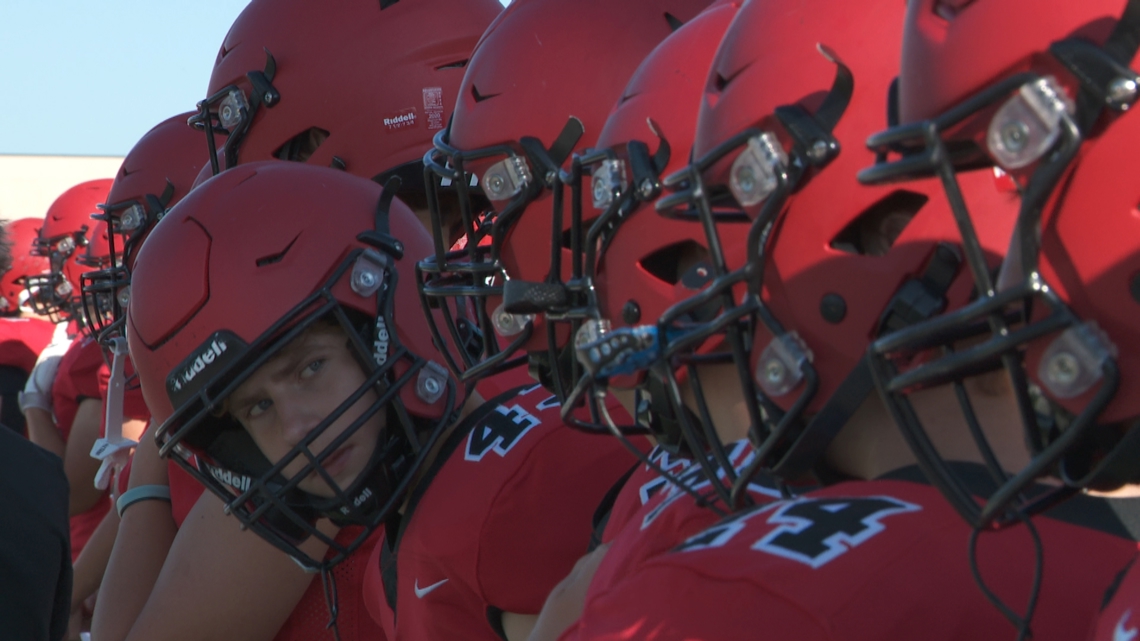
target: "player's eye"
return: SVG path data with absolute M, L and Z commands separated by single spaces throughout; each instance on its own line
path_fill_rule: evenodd
M 301 378 L 311 378 L 319 371 L 320 371 L 325 363 L 325 359 L 317 359 L 305 366 L 300 373 Z
M 246 418 L 249 419 L 257 418 L 266 412 L 273 404 L 271 400 L 267 399 L 262 399 L 254 403 L 252 403 L 246 413 Z

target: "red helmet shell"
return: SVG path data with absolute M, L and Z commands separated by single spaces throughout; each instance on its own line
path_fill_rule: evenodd
M 49 257 L 54 253 L 59 261 L 60 274 L 72 287 L 72 301 L 78 301 L 80 294 L 80 274 L 87 269 L 78 264 L 78 260 L 83 254 L 83 248 L 88 241 L 95 223 L 91 216 L 99 212 L 98 205 L 104 203 L 112 183 L 112 179 L 101 179 L 81 183 L 66 190 L 49 207 L 35 244 L 38 252 Z
M 128 333 L 132 356 L 148 404 L 158 421 L 174 409 L 167 395 L 166 382 L 171 372 L 218 330 L 228 330 L 250 345 L 312 293 L 320 289 L 354 249 L 368 248 L 356 235 L 373 228 L 376 206 L 382 190 L 378 184 L 342 172 L 292 163 L 266 162 L 246 164 L 217 176 L 190 193 L 155 228 L 140 252 L 132 280 L 132 303 L 128 309 Z M 390 208 L 391 233 L 403 243 L 405 255 L 394 263 L 399 277 L 394 300 L 394 326 L 388 328 L 411 353 L 443 365 L 445 359 L 437 353 L 424 322 L 413 275 L 416 260 L 430 251 L 431 239 L 406 206 L 394 199 Z M 376 317 L 376 298 L 357 295 L 343 278 L 332 291 L 340 303 L 369 317 Z M 409 413 L 439 419 L 443 410 L 419 399 L 409 384 L 399 394 Z
M 638 140 L 647 144 L 652 152 L 659 146 L 658 133 L 672 150 L 661 176 L 670 175 L 688 163 L 706 77 L 715 52 L 739 7 L 739 3 L 719 2 L 698 15 L 659 44 L 637 69 L 607 121 L 597 142 L 597 148 L 623 149 L 629 141 Z M 599 262 L 597 280 L 602 316 L 617 326 L 654 322 L 671 305 L 696 293 L 678 280 L 675 270 L 659 270 L 656 263 L 670 252 L 694 244 L 706 249 L 699 221 L 668 219 L 658 215 L 649 202 L 619 227 Z M 631 324 L 623 320 L 622 309 L 630 302 L 637 306 L 640 319 Z
M 157 212 L 149 211 L 148 195 L 165 209 L 169 209 L 187 194 L 199 172 L 208 162 L 208 155 L 202 146 L 202 134 L 188 125 L 187 121 L 193 112 L 173 116 L 156 125 L 138 140 L 124 159 L 108 195 L 105 211 L 113 218 L 121 218 L 123 207 L 135 202 L 148 209 L 147 218 L 138 228 L 123 231 L 122 235 L 129 246 L 125 258 L 125 266 L 131 267 L 139 245 L 156 222 Z M 159 202 L 168 190 L 168 185 L 172 188 L 165 203 Z
M 1135 320 L 1140 309 L 1140 227 L 1140 185 L 1130 178 L 1134 142 L 1140 134 L 1140 118 L 1130 111 L 1115 119 L 1097 136 L 1085 142 L 1071 172 L 1044 212 L 1041 224 L 1040 272 L 1044 279 L 1080 319 L 1096 321 L 1115 347 L 1121 382 L 1119 389 L 1098 420 L 1102 425 L 1140 417 L 1140 333 Z M 1030 345 L 1026 358 L 1028 372 L 1043 390 L 1049 388 L 1039 378 L 1039 362 L 1050 340 L 1042 340 Z M 1085 405 L 1095 392 L 1095 388 L 1074 399 L 1054 399 L 1074 411 Z
M 1107 109 L 1086 136 L 1063 178 L 1059 180 L 1041 216 L 1039 267 L 1043 280 L 1082 321 L 1095 321 L 1116 349 L 1116 364 L 1120 371 L 1120 388 L 1096 420 L 1102 425 L 1140 417 L 1140 397 L 1136 386 L 1140 376 L 1140 339 L 1134 319 L 1140 308 L 1140 254 L 1136 240 L 1140 225 L 1140 189 L 1129 172 L 1135 164 L 1130 147 L 1140 134 L 1140 121 L 1132 110 L 1119 114 Z M 1053 42 L 1076 37 L 1103 46 L 1127 7 L 1127 0 L 1089 0 L 1081 2 L 1010 0 L 976 0 L 955 13 L 933 14 L 932 0 L 913 2 L 907 18 L 900 89 L 901 115 L 904 123 L 931 118 L 1018 71 L 1054 74 L 1072 98 L 1080 87 L 1048 54 Z M 1089 404 L 1099 385 L 1074 398 L 1056 398 L 1040 375 L 1041 358 L 1056 336 L 1050 335 L 1026 346 L 1026 369 L 1032 380 L 1054 401 L 1075 414 Z M 994 22 L 1018 15 L 1033 15 L 1022 27 L 1008 32 Z M 1135 72 L 1140 64 L 1134 56 L 1129 66 Z M 967 197 L 975 221 L 981 218 Z
M 328 168 L 337 158 L 350 173 L 369 178 L 405 163 L 420 161 L 431 145 L 432 136 L 447 125 L 464 68 L 479 37 L 503 7 L 495 0 L 404 0 L 383 4 L 372 0 L 342 0 L 331 4 L 306 0 L 253 0 L 237 18 L 222 44 L 209 82 L 208 97 L 233 84 L 249 94 L 252 85 L 245 74 L 265 69 L 268 50 L 277 64 L 271 83 L 281 97 L 274 105 L 258 109 L 237 153 L 239 163 L 279 158 L 278 150 L 296 136 L 315 128 L 328 133 L 306 162 Z
M 918 0 L 908 3 L 899 84 L 900 121 L 905 124 L 932 118 L 1005 76 L 1028 69 L 1041 59 L 1053 42 L 1077 35 L 1101 45 L 1123 12 L 1128 0 L 1083 0 L 1079 2 L 1027 0 L 975 0 L 954 11 L 942 0 Z M 1008 28 L 1015 22 L 1018 28 Z
M 621 2 L 591 0 L 569 3 L 558 0 L 514 0 L 494 22 L 477 45 L 461 85 L 448 140 L 450 146 L 466 152 L 504 144 L 514 145 L 523 137 L 537 138 L 549 150 L 572 117 L 580 121 L 585 132 L 565 155 L 593 146 L 615 104 L 638 64 L 682 23 L 691 19 L 709 5 L 709 0 L 628 0 Z M 544 188 L 503 235 L 499 252 L 508 277 L 535 282 L 543 280 L 551 268 L 551 220 L 554 202 L 551 190 Z M 482 181 L 482 172 L 502 156 L 467 163 L 464 168 Z M 545 332 L 538 329 L 540 317 L 527 349 L 545 350 Z M 566 189 L 563 233 L 569 225 L 570 198 Z
M 907 184 L 903 190 L 892 186 L 865 187 L 856 180 L 857 171 L 876 162 L 863 141 L 886 125 L 888 88 L 896 73 L 904 7 L 894 0 L 854 3 L 802 0 L 792 8 L 780 3 L 750 2 L 743 5 L 724 40 L 708 77 L 696 135 L 694 157 L 699 159 L 749 126 L 774 133 L 787 151 L 792 140 L 774 116 L 777 106 L 797 105 L 814 114 L 832 86 L 838 67 L 817 51 L 817 42 L 832 50 L 854 75 L 854 93 L 832 133 L 841 147 L 837 157 L 819 171 L 809 169 L 781 211 L 765 261 L 764 299 L 786 330 L 797 332 L 811 352 L 821 383 L 808 411 L 816 412 L 863 357 L 895 292 L 909 279 L 920 278 L 938 243 L 960 244 L 958 233 L 940 185 L 934 179 Z M 993 265 L 1004 253 L 1016 214 L 1016 198 L 998 192 L 988 171 L 960 176 L 963 189 L 988 214 L 977 230 Z M 728 185 L 730 166 L 740 152 L 734 150 L 703 173 L 704 185 Z M 969 271 L 962 269 L 946 295 L 950 309 L 965 303 L 970 295 Z M 772 336 L 761 328 L 751 353 L 754 365 Z M 786 408 L 798 395 L 796 389 L 773 400 Z M 842 314 L 824 313 L 825 305 L 842 301 Z M 746 235 L 721 235 L 726 243 L 744 243 Z M 864 243 L 865 234 L 879 240 Z
M 49 262 L 45 257 L 32 254 L 33 240 L 39 237 L 39 229 L 42 225 L 42 220 L 37 218 L 24 218 L 11 221 L 4 225 L 4 231 L 10 246 L 12 265 L 10 269 L 0 276 L 0 313 L 14 313 L 19 311 L 21 294 L 25 290 L 23 281 L 25 277 L 41 274 L 50 270 Z
M 84 272 L 94 270 L 105 269 L 110 266 L 111 260 L 110 245 L 108 237 L 108 225 L 104 220 L 93 221 L 93 228 L 88 237 L 87 244 L 82 253 L 76 260 L 85 268 Z

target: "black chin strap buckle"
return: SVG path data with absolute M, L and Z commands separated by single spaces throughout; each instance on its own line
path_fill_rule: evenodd
M 568 307 L 570 300 L 569 291 L 565 285 L 560 283 L 531 282 L 514 279 L 505 282 L 503 286 L 503 310 L 512 314 L 536 314 Z
M 401 179 L 397 176 L 392 176 L 384 183 L 381 196 L 378 200 L 374 217 L 375 223 L 375 229 L 359 233 L 356 239 L 386 252 L 397 260 L 404 258 L 404 244 L 390 234 L 389 216 L 391 204 L 402 183 Z
M 258 102 L 269 108 L 273 107 L 280 99 L 280 95 L 272 83 L 276 70 L 275 59 L 268 49 L 264 49 L 267 59 L 264 71 L 251 71 L 246 74 L 252 85 L 252 94 L 250 98 L 251 102 Z
M 878 326 L 877 335 L 882 336 L 894 331 L 922 322 L 942 312 L 946 306 L 945 295 L 959 270 L 962 260 L 957 251 L 948 244 L 939 244 L 935 249 L 934 253 L 923 274 L 918 278 L 913 278 L 905 282 L 892 298 L 880 319 Z

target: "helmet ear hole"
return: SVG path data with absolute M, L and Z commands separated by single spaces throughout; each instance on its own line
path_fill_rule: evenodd
M 295 135 L 278 148 L 273 155 L 281 160 L 300 162 L 306 162 L 323 142 L 328 138 L 331 132 L 317 127 L 312 127 Z
M 830 246 L 834 249 L 857 255 L 878 256 L 886 255 L 895 242 L 918 212 L 929 199 L 926 195 L 906 190 L 896 190 L 870 206 L 856 217 L 831 241 Z
M 695 241 L 691 240 L 686 240 L 663 248 L 645 257 L 639 261 L 639 266 L 654 277 L 671 285 L 676 285 L 695 266 L 708 260 L 709 254 L 707 249 Z

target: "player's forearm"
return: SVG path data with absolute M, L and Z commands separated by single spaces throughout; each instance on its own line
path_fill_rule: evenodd
M 218 638 L 269 641 L 275 637 L 316 576 L 304 573 L 291 559 L 252 532 L 240 529 L 237 519 L 224 515 L 221 502 L 208 492 L 201 496 L 183 523 L 150 596 L 127 637 L 128 641 L 183 641 Z M 323 545 L 305 552 L 323 557 Z
M 143 609 L 160 573 L 177 531 L 169 502 L 151 500 L 134 503 L 123 514 L 96 605 L 92 626 L 92 637 L 101 641 L 121 641 L 126 638 L 140 613 Z M 166 461 L 159 459 L 156 446 L 149 435 L 140 442 L 131 465 L 130 487 L 168 484 Z
M 96 505 L 105 492 L 94 487 L 94 479 L 101 462 L 90 456 L 91 449 L 99 434 L 102 406 L 100 399 L 87 398 L 82 400 L 72 423 L 70 434 L 64 450 L 64 469 L 68 479 L 70 488 L 69 508 L 72 516 L 84 513 Z
M 29 440 L 63 459 L 65 448 L 65 444 L 56 427 L 54 420 L 49 412 L 40 408 L 28 407 L 25 411 L 25 416 Z
M 72 605 L 73 610 L 82 602 L 98 590 L 105 574 L 119 527 L 119 519 L 115 510 L 110 510 L 93 533 L 74 564 L 73 578 Z
M 92 623 L 92 638 L 102 641 L 124 641 L 146 604 L 177 532 L 168 503 L 157 501 L 141 501 L 127 510 L 120 524 L 103 580 Z

